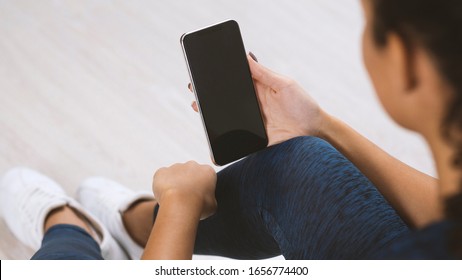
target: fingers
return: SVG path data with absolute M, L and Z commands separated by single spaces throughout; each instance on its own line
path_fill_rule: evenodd
M 266 86 L 270 87 L 277 91 L 278 90 L 285 86 L 288 81 L 288 79 L 281 75 L 276 73 L 255 61 L 253 57 L 249 53 L 248 57 L 249 65 L 253 79 L 261 83 Z
M 249 56 L 255 61 L 258 62 L 258 60 L 256 56 L 251 52 L 249 52 Z
M 195 102 L 194 100 L 191 104 L 192 109 L 196 112 L 198 112 L 198 108 L 196 100 Z M 190 83 L 188 83 L 188 88 L 191 93 L 193 93 L 192 84 Z
M 193 101 L 191 105 L 192 109 L 196 112 L 198 112 L 198 107 L 196 101 Z

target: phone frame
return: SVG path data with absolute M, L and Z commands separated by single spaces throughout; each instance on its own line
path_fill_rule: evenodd
M 206 124 L 201 110 L 201 106 L 199 100 L 196 90 L 187 54 L 185 49 L 184 42 L 184 38 L 188 35 L 206 29 L 211 28 L 230 21 L 235 22 L 239 28 L 239 24 L 234 19 L 228 19 L 223 21 L 206 26 L 183 34 L 180 39 L 181 48 L 186 62 L 187 68 L 191 83 L 192 88 L 195 98 L 198 110 L 201 117 L 202 124 L 205 131 L 206 136 L 208 144 L 209 150 L 213 164 L 217 166 L 223 166 L 216 162 L 209 137 Z M 259 110 L 260 117 L 263 124 L 263 128 L 265 132 L 267 144 L 266 145 L 267 147 L 269 141 L 263 117 L 261 108 L 258 100 L 258 96 L 254 96 L 257 100 L 257 106 Z M 254 83 L 253 85 L 255 94 L 257 93 Z M 241 40 L 243 40 L 241 34 Z M 250 66 L 249 69 L 250 73 Z

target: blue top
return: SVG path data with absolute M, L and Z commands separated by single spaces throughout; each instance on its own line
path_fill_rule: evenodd
M 441 222 L 435 223 L 421 230 L 416 231 L 412 231 L 408 234 L 400 238 L 389 247 L 378 255 L 376 259 L 406 259 L 421 260 L 425 259 L 438 260 L 450 260 L 455 258 L 450 252 L 450 237 L 453 231 L 456 227 L 456 223 L 446 220 Z

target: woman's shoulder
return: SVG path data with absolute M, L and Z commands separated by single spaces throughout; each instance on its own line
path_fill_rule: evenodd
M 444 220 L 430 225 L 423 229 L 414 231 L 393 243 L 390 247 L 377 257 L 379 259 L 428 259 L 432 260 L 441 259 L 445 260 L 448 259 L 454 259 L 454 257 L 451 253 L 450 246 L 450 239 L 456 228 L 460 226 L 459 224 L 448 220 Z

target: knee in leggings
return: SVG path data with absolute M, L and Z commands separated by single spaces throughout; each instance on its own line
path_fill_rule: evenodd
M 285 158 L 289 158 L 293 161 L 298 159 L 302 161 L 309 160 L 314 160 L 318 161 L 329 158 L 332 154 L 339 154 L 328 142 L 316 137 L 306 136 L 291 139 L 276 146 L 275 147 L 278 153 L 283 153 Z

